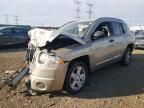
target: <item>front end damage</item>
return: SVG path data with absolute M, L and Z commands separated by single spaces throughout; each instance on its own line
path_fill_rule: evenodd
M 60 33 L 56 33 L 52 31 L 50 31 L 39 29 L 35 29 L 29 32 L 29 34 L 31 39 L 30 40 L 28 47 L 27 55 L 26 59 L 28 64 L 27 65 L 24 69 L 15 76 L 12 80 L 8 81 L 8 84 L 11 86 L 16 86 L 25 76 L 25 81 L 28 91 L 31 95 L 33 95 L 33 91 L 38 92 L 46 92 L 62 90 L 66 74 L 69 62 L 66 60 L 64 56 L 65 52 L 71 52 L 73 51 L 69 48 L 68 47 L 73 45 L 76 44 L 85 44 L 83 43 L 85 42 L 78 38 L 78 39 L 73 37 L 68 34 Z M 61 53 L 57 53 L 57 50 L 61 50 Z M 62 49 L 66 49 L 65 51 Z
M 59 57 L 55 54 L 49 53 L 45 48 L 44 50 L 40 50 L 36 51 L 34 55 L 33 60 L 30 65 L 29 67 L 29 71 L 30 75 L 29 76 L 29 80 L 30 88 L 35 91 L 40 92 L 47 92 L 61 90 L 63 86 L 64 80 L 68 65 L 68 62 L 66 62 L 61 58 Z

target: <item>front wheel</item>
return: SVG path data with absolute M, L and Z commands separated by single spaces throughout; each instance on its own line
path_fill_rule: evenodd
M 68 70 L 65 81 L 65 89 L 68 93 L 72 94 L 76 94 L 80 92 L 83 88 L 86 82 L 88 73 L 87 66 L 82 62 L 75 62 L 71 64 Z
M 132 49 L 129 47 L 128 47 L 125 52 L 121 60 L 121 64 L 125 66 L 127 66 L 131 63 L 132 57 Z

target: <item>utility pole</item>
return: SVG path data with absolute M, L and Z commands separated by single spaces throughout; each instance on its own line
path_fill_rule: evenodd
M 132 25 L 132 19 L 130 17 L 129 24 L 130 22 L 130 28 Z
M 89 19 L 91 19 L 93 14 L 92 8 L 94 5 L 90 3 L 87 3 L 88 9 L 87 14 L 88 12 Z
M 0 18 L 0 24 L 2 24 L 2 18 Z
M 75 10 L 76 14 L 76 18 L 79 19 L 80 19 L 80 14 L 81 10 L 80 9 L 80 5 L 83 3 L 77 0 L 74 0 L 74 2 L 76 5 L 76 9 Z
M 6 24 L 9 24 L 9 18 L 8 20 L 9 16 L 10 15 L 3 15 L 5 16 L 5 20 Z
M 19 20 L 18 16 L 17 15 L 13 17 L 15 17 L 15 24 L 17 25 Z

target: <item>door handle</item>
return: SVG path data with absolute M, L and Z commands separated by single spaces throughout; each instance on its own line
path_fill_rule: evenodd
M 110 39 L 112 40 L 109 40 L 109 42 L 114 42 L 114 39 Z

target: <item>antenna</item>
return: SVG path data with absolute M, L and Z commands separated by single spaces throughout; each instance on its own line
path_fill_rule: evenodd
M 89 19 L 91 19 L 93 14 L 92 8 L 94 5 L 90 3 L 87 3 L 88 9 L 87 14 L 88 12 Z
M 80 5 L 83 3 L 77 0 L 74 0 L 74 2 L 76 5 L 76 9 L 75 10 L 76 14 L 76 18 L 79 19 L 80 19 L 80 14 L 81 10 L 80 9 Z

